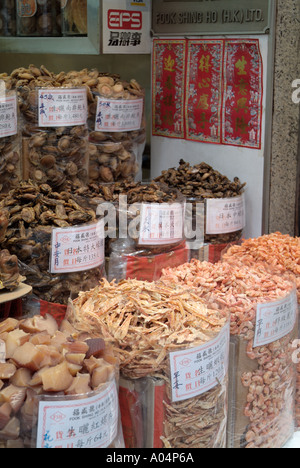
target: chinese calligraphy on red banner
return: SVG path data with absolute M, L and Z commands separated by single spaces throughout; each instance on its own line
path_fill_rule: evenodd
M 257 40 L 231 40 L 226 42 L 224 64 L 224 93 L 222 131 L 222 140 L 224 144 L 228 144 L 259 149 L 261 145 L 262 81 L 262 61 L 259 48 L 259 44 Z
M 153 56 L 153 135 L 190 140 L 207 143 L 230 145 L 261 149 L 262 102 L 263 90 L 263 71 L 262 58 L 260 52 L 259 39 L 228 39 L 162 40 L 156 39 L 154 43 Z
M 223 44 L 223 40 L 204 40 L 200 42 L 192 40 L 188 42 L 187 76 L 186 85 L 187 97 L 185 102 L 186 106 L 186 139 L 198 140 L 202 142 L 219 143 L 221 135 L 221 115 L 222 93 L 222 72 Z
M 153 58 L 153 107 L 155 111 L 153 114 L 153 126 L 156 135 L 177 138 L 184 138 L 184 94 L 185 74 L 186 40 L 161 40 L 155 42 Z

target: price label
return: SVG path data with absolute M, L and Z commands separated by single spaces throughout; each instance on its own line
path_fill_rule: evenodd
M 51 88 L 47 89 L 39 90 L 38 98 L 39 106 L 39 127 L 53 127 L 72 126 L 85 125 L 87 121 L 87 94 L 86 89 L 54 89 Z
M 104 263 L 104 221 L 100 220 L 98 223 L 87 226 L 80 226 L 69 228 L 63 228 L 53 229 L 52 234 L 52 245 L 50 261 L 50 273 L 67 273 L 85 271 L 98 267 Z
M 162 245 L 168 243 L 175 243 L 181 241 L 183 238 L 183 227 L 184 207 L 178 203 L 173 204 L 142 204 L 139 243 L 141 245 Z
M 105 448 L 109 446 L 117 436 L 118 426 L 118 396 L 115 381 L 111 381 L 106 388 L 95 395 L 91 397 L 83 399 L 72 399 L 64 401 L 57 400 L 43 401 L 39 402 L 37 444 L 36 448 Z
M 211 199 L 206 199 L 206 234 L 211 235 L 222 234 L 234 232 L 241 230 L 245 227 L 246 223 L 245 214 L 245 198 L 244 194 L 242 196 L 233 198 Z
M 227 373 L 229 358 L 230 327 L 228 323 L 216 338 L 199 347 L 178 352 L 170 353 L 171 378 L 172 384 L 172 402 L 184 400 L 198 396 L 210 390 L 219 384 L 224 378 Z
M 278 340 L 291 333 L 295 325 L 297 317 L 297 296 L 296 291 L 294 291 L 286 297 L 278 301 L 257 305 L 256 322 L 256 327 L 253 347 L 263 346 Z
M 17 134 L 17 99 L 16 95 L 5 97 L 0 97 L 0 138 L 11 136 Z
M 113 132 L 134 131 L 138 130 L 141 128 L 143 112 L 143 99 L 127 100 L 115 100 L 103 99 L 98 97 L 97 109 L 95 127 L 95 131 Z

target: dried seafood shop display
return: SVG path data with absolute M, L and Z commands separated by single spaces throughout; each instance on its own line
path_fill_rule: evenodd
M 18 128 L 18 119 L 17 96 L 15 91 L 1 91 L 0 92 L 0 196 L 7 193 L 12 187 L 17 187 L 21 179 L 21 141 Z
M 23 127 L 23 180 L 31 180 L 39 184 L 48 183 L 55 189 L 65 189 L 68 185 L 76 187 L 84 185 L 88 182 L 89 161 L 88 150 L 88 132 L 86 124 L 87 96 L 85 88 L 70 88 L 58 87 L 54 88 L 50 86 L 52 79 L 49 75 L 50 80 L 45 82 L 44 86 L 31 88 L 40 78 L 31 80 L 29 85 L 18 87 Z
M 243 265 L 252 266 L 260 262 L 268 264 L 274 269 L 282 273 L 289 272 L 295 276 L 297 290 L 298 304 L 298 310 L 300 306 L 300 238 L 294 238 L 288 235 L 284 235 L 278 232 L 267 235 L 254 239 L 250 239 L 244 240 L 240 246 L 232 246 L 228 251 L 223 254 L 224 261 L 238 265 Z M 300 428 L 300 365 L 298 362 L 297 369 L 296 407 L 296 426 Z
M 231 332 L 230 385 L 228 435 L 228 448 L 281 448 L 294 433 L 295 367 L 292 360 L 293 343 L 298 333 L 297 307 L 294 278 L 289 275 L 281 275 L 276 272 L 272 273 L 262 265 L 250 267 L 237 267 L 226 262 L 214 264 L 192 260 L 192 262 L 177 268 L 165 270 L 162 279 L 166 284 L 174 282 L 188 288 L 194 287 L 197 295 L 202 299 L 212 301 L 223 309 L 227 308 L 231 315 Z
M 191 257 L 203 260 L 216 261 L 220 260 L 221 252 L 231 243 L 241 240 L 243 230 L 245 223 L 245 202 L 244 200 L 245 184 L 240 182 L 239 178 L 235 177 L 233 182 L 205 162 L 193 166 L 181 159 L 178 168 L 171 168 L 165 171 L 158 177 L 155 180 L 166 184 L 171 187 L 176 187 L 186 198 L 188 205 L 191 204 L 190 210 L 193 221 L 193 229 L 200 229 L 204 232 L 202 237 L 204 245 L 192 247 Z M 202 216 L 198 217 L 197 207 L 202 206 Z
M 117 285 L 103 280 L 101 284 L 93 290 L 80 294 L 68 311 L 68 319 L 79 330 L 103 337 L 114 347 L 114 352 L 119 356 L 121 377 L 130 381 L 133 386 L 143 384 L 145 378 L 160 388 L 160 394 L 155 402 L 160 418 L 153 421 L 157 437 L 155 448 L 208 448 L 225 446 L 227 414 L 227 364 L 229 331 L 227 310 L 214 310 L 207 306 L 192 292 L 179 287 L 165 286 L 161 284 L 132 280 L 124 281 Z M 196 368 L 187 368 L 185 374 L 195 373 L 185 380 L 184 373 L 176 368 L 178 358 L 182 351 L 192 359 L 200 359 L 201 352 L 210 349 L 210 345 L 219 351 L 214 360 L 219 363 L 219 367 L 214 369 L 217 379 L 209 385 L 203 374 L 201 380 Z M 147 395 L 141 396 L 131 409 L 135 415 L 131 431 L 140 442 L 139 448 L 145 447 L 149 435 L 146 430 L 151 408 L 147 406 Z M 141 408 L 141 415 L 135 410 Z M 129 432 L 124 427 L 124 433 Z
M 96 222 L 94 211 L 82 208 L 73 198 L 70 192 L 63 192 L 57 193 L 52 191 L 51 187 L 45 184 L 38 186 L 32 183 L 20 183 L 20 188 L 11 191 L 7 197 L 0 203 L 0 208 L 8 213 L 8 226 L 2 244 L 3 248 L 7 248 L 12 254 L 17 256 L 20 262 L 20 270 L 22 275 L 26 276 L 28 284 L 33 287 L 33 292 L 39 299 L 49 302 L 67 305 L 70 295 L 77 295 L 80 290 L 90 289 L 96 285 L 104 273 L 103 267 L 99 266 L 84 271 L 77 268 L 78 264 L 74 263 L 71 269 L 66 269 L 66 273 L 60 272 L 56 273 L 49 270 L 50 260 L 55 254 L 52 250 L 54 234 L 57 228 L 67 228 L 62 231 L 69 235 L 73 227 L 81 227 L 84 233 L 93 228 Z M 67 251 L 75 260 L 78 256 L 76 252 L 69 252 L 69 246 Z M 94 247 L 95 252 L 101 251 L 101 246 Z M 66 255 L 62 251 L 61 256 Z
M 185 198 L 175 189 L 153 181 L 149 183 L 120 183 L 115 186 L 124 200 L 119 199 L 116 206 L 119 231 L 122 232 L 121 222 L 125 219 L 127 223 L 126 227 L 128 235 L 126 239 L 118 234 L 118 240 L 108 240 L 109 246 L 109 279 L 118 281 L 131 278 L 142 280 L 154 281 L 160 278 L 162 268 L 169 266 L 176 266 L 188 260 L 188 250 L 184 236 L 184 218 Z
M 85 69 L 78 71 L 63 72 L 56 74 L 48 70 L 44 66 L 38 67 L 31 65 L 27 68 L 22 67 L 13 71 L 10 76 L 0 75 L 8 88 L 16 88 L 19 93 L 21 114 L 25 120 L 23 134 L 24 138 L 25 180 L 30 170 L 30 176 L 35 179 L 35 169 L 37 169 L 37 182 L 44 178 L 50 170 L 49 183 L 53 177 L 57 186 L 65 182 L 65 178 L 70 178 L 76 188 L 88 181 L 96 183 L 108 183 L 120 180 L 134 180 L 141 171 L 142 158 L 146 137 L 144 106 L 144 91 L 134 78 L 128 82 L 121 80 L 120 75 L 110 75 L 94 70 Z M 87 94 L 87 121 L 82 125 L 75 125 L 70 129 L 70 123 L 63 125 L 65 112 L 60 112 L 59 96 L 54 102 L 48 97 L 54 95 L 50 88 L 59 89 L 66 97 L 70 89 L 85 89 Z M 45 120 L 45 104 L 52 120 L 51 125 L 40 128 L 40 121 Z M 53 163 L 54 159 L 62 164 L 63 177 L 58 175 Z M 83 114 L 83 110 L 77 96 L 77 112 Z M 53 129 L 49 129 L 58 118 L 59 113 L 60 124 Z M 41 157 L 47 157 L 45 166 L 40 167 Z M 75 97 L 68 103 L 72 107 Z M 44 98 L 43 102 L 38 92 L 43 94 Z M 88 133 L 85 127 L 88 122 Z M 85 159 L 89 154 L 89 162 Z
M 146 139 L 144 106 L 145 92 L 135 79 L 128 82 L 122 81 L 119 76 L 100 76 L 90 80 L 89 107 L 88 123 L 90 135 L 90 182 L 112 182 L 129 179 L 134 180 L 139 173 L 142 163 L 141 158 Z
M 117 393 L 117 387 L 119 375 L 118 363 L 111 350 L 102 339 L 93 339 L 89 335 L 77 332 L 65 319 L 59 328 L 53 317 L 47 315 L 18 320 L 9 318 L 0 323 L 0 337 L 5 358 L 0 363 L 0 448 L 72 448 L 78 448 L 123 447 L 123 438 L 119 428 L 119 407 Z M 90 417 L 76 422 L 70 419 L 73 414 L 75 405 L 78 411 L 76 415 L 89 413 Z M 59 426 L 51 424 L 53 413 L 57 414 L 60 410 L 64 412 L 64 419 L 60 421 Z M 102 409 L 102 419 L 94 408 L 101 405 Z M 85 432 L 80 432 L 80 425 L 85 424 Z M 70 417 L 66 409 L 68 405 L 72 409 Z M 71 427 L 73 432 L 72 438 L 67 437 Z M 58 426 L 60 437 L 56 437 Z M 94 411 L 89 410 L 93 405 Z

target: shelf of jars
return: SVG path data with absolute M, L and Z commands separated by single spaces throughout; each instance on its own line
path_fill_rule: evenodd
M 2 0 L 0 8 L 0 50 L 5 53 L 82 54 L 99 54 L 100 50 L 100 0 Z

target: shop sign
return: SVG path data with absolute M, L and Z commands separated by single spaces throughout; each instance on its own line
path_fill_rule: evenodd
M 102 52 L 112 54 L 147 54 L 151 52 L 151 41 L 150 37 L 151 19 L 151 0 L 103 0 L 102 5 Z
M 263 34 L 268 33 L 270 28 L 271 0 L 234 0 L 181 1 L 167 0 L 153 0 L 152 28 L 154 35 L 174 34 L 179 35 L 230 34 Z

